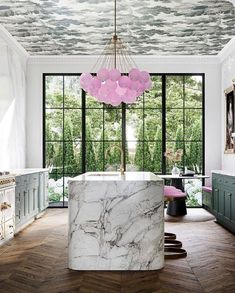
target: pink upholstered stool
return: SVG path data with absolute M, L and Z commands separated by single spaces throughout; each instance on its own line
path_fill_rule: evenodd
M 164 195 L 165 201 L 169 202 L 168 203 L 167 210 L 167 214 L 173 216 L 182 216 L 187 214 L 186 206 L 185 201 L 186 194 L 179 189 L 173 186 L 164 186 Z M 180 206 L 178 201 L 176 206 L 176 204 L 174 204 L 176 200 L 181 202 Z

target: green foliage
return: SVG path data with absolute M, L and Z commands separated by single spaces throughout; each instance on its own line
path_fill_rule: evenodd
M 191 142 L 190 146 L 190 150 L 189 157 L 190 163 L 193 167 L 196 172 L 201 172 L 202 160 L 202 150 L 200 141 L 201 137 L 200 125 L 201 125 L 200 121 L 196 121 L 196 122 L 193 126 L 192 135 L 191 140 L 197 142 Z
M 87 171 L 97 171 L 97 164 L 95 154 L 94 145 L 93 147 L 93 142 L 91 141 L 92 137 L 90 124 L 87 124 L 86 127 L 86 161 Z
M 74 169 L 75 158 L 74 153 L 73 140 L 72 142 L 73 136 L 73 126 L 70 118 L 68 117 L 66 117 L 64 123 L 64 141 L 65 139 L 64 148 L 64 169 L 66 174 L 72 173 Z
M 110 142 L 111 143 L 106 143 L 104 144 L 105 158 L 105 162 L 106 168 L 110 168 L 112 165 L 116 170 L 120 168 L 121 162 L 121 150 L 122 146 L 121 142 L 116 143 Z
M 104 148 L 103 142 L 100 142 L 98 145 L 98 147 L 96 151 L 96 159 L 97 171 L 103 171 L 103 165 L 104 155 L 104 151 L 103 146 Z M 101 134 L 100 141 L 102 141 L 103 134 Z
M 58 176 L 59 175 L 63 174 L 63 145 L 64 144 L 60 143 L 56 145 L 55 155 L 54 160 L 54 165 L 55 163 L 54 167 L 57 171 Z
M 184 140 L 183 131 L 183 126 L 181 125 L 179 125 L 176 132 L 176 136 L 175 151 L 180 150 L 180 148 L 183 152 L 184 150 L 184 145 L 183 138 Z M 182 160 L 179 162 L 177 162 L 177 166 L 180 168 L 184 167 L 183 166 L 183 157 L 182 155 Z
M 152 160 L 150 151 L 149 147 L 149 143 L 147 142 L 145 142 L 144 145 L 144 170 L 147 171 L 154 171 L 153 168 Z
M 184 149 L 183 134 L 183 126 L 181 125 L 179 126 L 178 127 L 176 132 L 176 136 L 175 151 L 176 151 L 180 149 L 184 150 L 182 149 Z
M 126 164 L 130 164 L 130 159 L 128 147 L 126 142 L 125 147 L 125 156 Z
M 162 137 L 162 133 L 161 128 L 162 127 L 158 126 L 155 140 L 155 144 L 153 154 L 153 168 L 152 168 L 154 172 L 161 172 L 162 162 L 162 142 L 161 144 Z
M 55 153 L 55 149 L 53 143 L 48 143 L 46 149 L 46 166 L 48 167 L 53 165 L 53 160 Z M 53 141 L 53 136 L 50 130 L 51 128 L 49 120 L 47 124 L 46 122 L 46 134 L 48 141 Z
M 48 188 L 48 198 L 49 202 L 59 202 L 61 200 L 62 196 L 61 194 L 55 193 L 53 188 Z
M 136 151 L 134 161 L 135 164 L 138 169 L 138 170 L 142 170 L 143 168 L 143 158 L 144 148 L 143 143 L 144 142 L 140 141 L 143 136 L 143 125 L 141 122 L 141 126 L 139 128 L 137 137 L 138 141 L 136 147 Z
M 198 201 L 194 195 L 193 195 L 189 197 L 187 197 L 186 201 L 186 205 L 190 207 L 196 207 L 200 205 L 198 202 Z
M 161 108 L 162 106 L 162 82 L 161 77 L 157 76 L 152 76 L 152 86 L 151 90 L 146 92 L 144 95 L 145 103 L 145 107 L 148 108 Z
M 187 206 L 198 206 L 201 204 L 202 200 L 202 183 L 200 180 L 196 179 L 192 180 L 187 180 L 185 181 L 185 185 L 184 187 L 187 194 L 186 202 Z

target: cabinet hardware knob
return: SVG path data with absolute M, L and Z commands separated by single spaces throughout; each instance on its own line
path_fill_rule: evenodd
M 6 202 L 2 202 L 4 203 L 1 203 L 0 211 L 1 209 L 1 211 L 6 209 L 11 208 L 11 204 Z

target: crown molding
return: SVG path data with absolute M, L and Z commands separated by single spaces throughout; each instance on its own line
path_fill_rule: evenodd
M 16 52 L 24 62 L 25 64 L 30 55 L 29 54 L 11 34 L 0 24 L 0 38 L 4 40 L 8 46 Z
M 227 0 L 230 2 L 235 6 L 235 0 Z
M 196 65 L 194 64 L 219 64 L 220 60 L 217 55 L 193 56 L 189 55 L 169 56 L 158 56 L 152 55 L 140 56 L 134 55 L 136 56 L 130 56 L 133 60 L 135 62 L 139 65 L 140 64 L 150 64 L 154 63 L 159 64 L 180 64 L 184 63 Z M 28 60 L 28 64 L 46 64 L 50 65 L 57 64 L 77 64 L 84 65 L 88 64 L 90 65 L 94 65 L 99 57 L 95 55 L 91 56 L 90 55 L 68 56 L 58 56 L 52 55 L 48 56 L 44 56 L 29 56 Z
M 235 37 L 233 37 L 225 46 L 220 52 L 219 51 L 218 57 L 221 63 L 227 59 L 230 55 L 235 53 Z

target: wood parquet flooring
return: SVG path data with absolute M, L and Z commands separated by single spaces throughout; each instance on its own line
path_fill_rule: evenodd
M 45 215 L 21 232 L 12 240 L 0 248 L 0 293 L 79 293 L 185 293 L 189 292 L 227 293 L 235 293 L 235 236 L 217 224 L 212 221 L 204 222 L 180 223 L 165 223 L 166 230 L 177 234 L 177 239 L 181 240 L 188 253 L 187 258 L 172 260 L 166 260 L 164 269 L 160 271 L 138 272 L 122 272 L 72 271 L 67 268 L 67 228 L 68 209 L 49 209 Z

